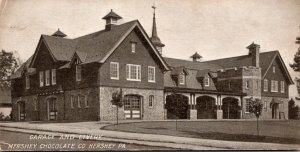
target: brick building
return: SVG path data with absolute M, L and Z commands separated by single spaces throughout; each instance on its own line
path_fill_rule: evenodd
M 97 32 L 73 39 L 68 39 L 64 33 L 59 30 L 50 36 L 46 35 L 41 36 L 34 54 L 11 76 L 12 84 L 12 104 L 14 120 L 68 120 L 73 121 L 96 120 L 116 120 L 116 107 L 111 104 L 112 94 L 122 89 L 124 100 L 124 106 L 119 109 L 119 119 L 128 119 L 159 120 L 174 118 L 175 110 L 167 105 L 174 105 L 175 98 L 179 99 L 181 108 L 179 118 L 184 119 L 228 119 L 251 118 L 248 109 L 248 99 L 252 97 L 262 99 L 265 105 L 262 118 L 269 119 L 287 118 L 288 86 L 293 83 L 278 51 L 259 53 L 260 46 L 254 43 L 247 47 L 249 51 L 248 55 L 211 61 L 202 62 L 198 61 L 201 56 L 197 53 L 192 56 L 193 61 L 182 60 L 162 57 L 164 45 L 159 38 L 157 33 L 155 13 L 153 19 L 152 37 L 148 36 L 138 20 L 118 24 L 118 20 L 123 18 L 112 11 L 102 18 L 106 21 L 105 29 Z

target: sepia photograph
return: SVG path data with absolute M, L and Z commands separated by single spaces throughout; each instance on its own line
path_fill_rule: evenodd
M 273 150 L 295 151 L 300 150 L 300 0 L 25 0 L 0 0 L 0 151 L 178 151 Z

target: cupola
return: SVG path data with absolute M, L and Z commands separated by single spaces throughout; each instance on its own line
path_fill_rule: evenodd
M 203 57 L 196 52 L 189 58 L 192 58 L 194 62 L 196 62 L 201 61 L 199 60 Z
M 111 10 L 107 15 L 102 18 L 102 19 L 106 20 L 106 23 L 105 30 L 110 30 L 114 27 L 113 26 L 118 24 L 118 20 L 123 18 L 117 14 L 111 9 Z
M 61 38 L 68 36 L 65 34 L 61 31 L 60 31 L 59 27 L 58 29 L 54 34 L 53 32 L 52 36 L 61 37 L 63 37 Z

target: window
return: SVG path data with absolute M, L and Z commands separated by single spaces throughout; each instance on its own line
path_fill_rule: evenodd
M 79 94 L 77 97 L 77 104 L 78 108 L 81 108 L 81 99 Z
M 228 83 L 228 89 L 231 90 L 232 88 L 232 82 L 230 80 Z
M 89 102 L 87 96 L 84 96 L 84 99 L 85 107 L 89 107 Z
M 250 86 L 248 85 L 250 85 L 248 80 L 247 82 L 246 80 L 246 84 L 245 88 L 248 89 L 249 89 Z
M 149 97 L 149 107 L 152 108 L 153 107 L 154 97 L 155 96 L 151 95 Z
M 258 80 L 256 80 L 256 84 L 255 89 L 258 90 L 259 83 Z
M 51 71 L 47 70 L 45 72 L 45 82 L 46 80 L 45 86 L 49 86 L 50 84 L 50 72 Z
M 149 66 L 148 69 L 148 82 L 155 82 L 155 67 Z
M 81 67 L 82 66 L 76 65 L 76 81 L 81 81 L 81 69 L 82 71 Z
M 111 19 L 112 23 L 117 23 L 117 19 L 113 18 Z
M 39 72 L 40 86 L 41 87 L 45 86 L 44 85 L 44 73 L 45 72 L 41 71 Z
M 185 84 L 185 78 L 184 74 L 180 74 L 182 75 L 179 75 L 179 84 Z
M 209 77 L 205 77 L 204 82 L 204 86 L 209 86 L 209 82 L 210 84 L 209 79 L 210 81 Z
M 139 65 L 127 64 L 126 67 L 126 74 L 127 80 L 134 81 L 141 81 L 141 66 Z
M 38 103 L 36 98 L 34 98 L 34 110 L 37 111 L 38 109 Z
M 285 91 L 285 85 L 284 81 L 281 81 L 281 93 L 284 93 Z
M 246 99 L 246 111 L 244 112 L 249 113 L 250 103 L 250 99 Z
M 136 49 L 136 42 L 131 42 L 131 52 L 134 53 L 135 53 Z
M 72 96 L 74 95 L 70 96 L 70 102 L 71 108 L 74 108 L 74 96 Z
M 273 73 L 277 72 L 276 71 L 276 67 L 274 65 L 273 67 Z
M 52 81 L 51 79 L 52 85 L 54 85 L 56 84 L 56 69 L 52 69 L 51 72 Z
M 30 87 L 30 83 L 28 74 L 25 78 L 26 84 L 26 89 L 29 89 Z
M 265 101 L 263 107 L 263 109 L 267 110 L 267 101 Z
M 272 80 L 271 81 L 271 92 L 278 92 L 278 81 Z
M 268 91 L 268 80 L 266 79 L 264 79 L 264 89 L 263 89 L 265 92 Z
M 110 65 L 110 75 L 111 79 L 113 79 L 118 80 L 119 78 L 119 63 L 115 62 L 111 62 Z

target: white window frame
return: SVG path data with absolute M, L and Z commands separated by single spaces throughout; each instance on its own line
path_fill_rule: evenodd
M 271 92 L 278 92 L 278 81 L 274 80 L 271 80 Z
M 40 71 L 39 73 L 40 87 L 43 87 L 44 85 L 44 71 Z
M 255 89 L 258 90 L 259 82 L 257 79 L 256 82 Z
M 26 89 L 30 89 L 30 82 L 29 75 L 26 75 L 25 77 L 25 81 Z
M 134 53 L 136 52 L 136 42 L 131 42 L 131 52 Z
M 266 93 L 268 90 L 268 80 L 266 79 L 264 79 L 264 84 L 263 88 L 264 87 L 263 89 Z
M 50 86 L 50 70 L 46 70 L 45 73 L 45 86 Z
M 180 74 L 179 77 L 179 84 L 184 85 L 185 83 L 185 75 L 184 74 Z
M 250 88 L 250 83 L 251 82 L 247 81 L 246 82 L 245 88 L 248 89 Z
M 126 67 L 126 79 L 129 81 L 141 81 L 141 65 L 129 64 L 127 64 Z M 135 67 L 136 69 L 136 78 L 132 78 L 131 75 L 132 77 L 132 68 Z
M 272 69 L 273 73 L 276 73 L 276 66 L 273 65 Z
M 204 82 L 204 86 L 209 87 L 210 83 L 210 79 L 207 75 L 207 77 L 205 77 Z
M 264 101 L 263 109 L 267 110 L 267 101 Z
M 250 99 L 246 99 L 245 102 L 246 100 L 245 107 L 245 113 L 249 113 L 250 105 Z
M 280 85 L 281 89 L 281 93 L 285 93 L 285 82 L 283 81 L 281 81 Z
M 153 66 L 148 66 L 148 82 L 155 82 L 156 81 L 155 78 L 155 67 Z M 153 71 L 152 75 L 151 73 L 151 68 Z
M 70 105 L 73 110 L 74 107 L 74 96 L 72 94 L 70 97 Z
M 52 85 L 56 85 L 56 69 L 52 69 L 51 72 L 51 81 Z
M 89 102 L 87 96 L 85 96 L 84 101 L 85 99 L 84 104 L 85 102 L 85 108 L 88 108 L 90 103 Z
M 80 108 L 81 108 L 81 101 L 80 97 L 82 96 L 78 95 L 77 98 L 77 107 Z
M 110 62 L 110 78 L 114 80 L 119 80 L 119 63 L 117 62 Z M 113 76 L 112 72 L 116 72 L 117 74 L 117 76 Z M 116 65 L 116 71 L 112 71 L 114 70 L 113 67 L 113 66 Z
M 76 81 L 81 81 L 82 77 L 82 67 L 80 65 L 76 65 Z
M 154 95 L 150 95 L 149 98 L 149 108 L 153 108 L 154 100 Z M 150 105 L 150 103 L 151 103 L 151 104 Z

